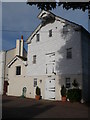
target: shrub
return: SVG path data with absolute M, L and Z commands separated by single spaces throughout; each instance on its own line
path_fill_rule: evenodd
M 79 84 L 76 80 L 77 79 L 75 79 L 72 84 L 74 87 L 78 88 Z
M 66 87 L 65 89 L 64 84 L 61 88 L 61 93 L 62 97 L 65 97 L 66 95 Z
M 36 95 L 41 95 L 41 92 L 39 87 L 37 85 L 36 90 Z
M 80 102 L 81 98 L 81 90 L 79 89 L 69 89 L 67 93 L 67 98 L 72 102 Z

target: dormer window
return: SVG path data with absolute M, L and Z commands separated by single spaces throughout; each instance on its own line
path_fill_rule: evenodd
M 37 34 L 36 37 L 36 42 L 39 42 L 40 40 L 40 34 Z
M 52 30 L 53 29 L 49 30 L 49 37 L 52 37 Z

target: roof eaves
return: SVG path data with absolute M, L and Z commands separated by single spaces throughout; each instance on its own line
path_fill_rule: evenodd
M 28 38 L 26 41 L 27 45 L 28 44 L 30 43 L 32 39 L 41 28 L 42 26 L 41 22 L 32 33 Z M 39 26 L 40 28 L 38 31 Z
M 10 67 L 15 61 L 16 61 L 17 57 L 23 61 L 27 61 L 27 58 L 26 58 L 16 55 L 6 66 Z

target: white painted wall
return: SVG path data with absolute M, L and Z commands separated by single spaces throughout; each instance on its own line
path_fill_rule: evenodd
M 4 80 L 4 73 L 5 75 L 4 71 L 5 67 L 4 69 L 5 65 L 5 52 L 4 51 L 0 51 L 0 94 L 3 94 L 3 90 Z
M 52 23 L 45 25 L 47 26 L 42 27 L 40 31 L 37 33 L 40 33 L 40 42 L 36 42 L 36 36 L 33 37 L 31 44 L 28 44 L 28 68 L 27 75 L 30 76 L 41 75 L 45 75 L 46 73 L 46 54 L 49 53 L 55 52 L 55 66 L 56 70 L 55 71 L 60 74 L 78 74 L 82 73 L 81 62 L 81 36 L 80 31 L 76 31 L 71 27 L 69 27 L 70 32 L 66 35 L 64 35 L 62 34 L 63 26 L 64 23 L 62 23 L 59 21 L 55 21 L 55 22 L 51 24 Z M 72 59 L 66 59 L 66 49 L 72 47 Z M 33 55 L 37 55 L 37 63 L 35 64 L 32 63 L 33 59 Z M 53 36 L 51 37 L 48 36 L 49 32 L 48 32 L 51 28 L 53 31 Z
M 19 97 L 22 93 L 22 90 L 24 86 L 25 88 L 25 84 L 26 78 L 25 80 L 26 76 L 26 67 L 22 60 L 20 58 L 16 58 L 18 59 L 9 67 L 11 68 L 8 68 L 8 80 L 9 78 L 8 83 L 9 83 L 8 88 L 8 93 L 6 94 L 10 95 L 17 96 L 19 95 Z M 16 75 L 16 66 L 21 66 L 21 75 Z

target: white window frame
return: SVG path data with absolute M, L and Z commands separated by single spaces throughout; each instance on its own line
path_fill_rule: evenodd
M 68 76 L 68 78 L 66 78 L 66 88 L 70 88 L 71 86 L 71 80 Z
M 37 85 L 37 78 L 34 78 L 34 87 L 38 86 Z

